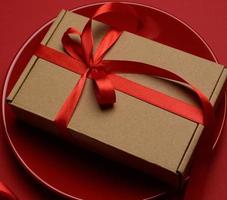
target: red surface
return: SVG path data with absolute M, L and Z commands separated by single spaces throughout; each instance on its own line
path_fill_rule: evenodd
M 0 17 L 2 26 L 0 33 L 0 55 L 2 59 L 0 60 L 1 70 L 1 86 L 8 67 L 14 55 L 24 41 L 41 25 L 54 16 L 62 8 L 72 8 L 77 6 L 86 4 L 91 1 L 76 2 L 72 1 L 52 1 L 40 1 L 36 2 L 24 1 L 1 3 L 3 8 Z M 177 1 L 163 1 L 162 3 L 158 1 L 149 1 L 148 5 L 152 5 L 167 11 L 183 20 L 193 27 L 210 45 L 220 62 L 227 65 L 227 58 L 225 55 L 225 47 L 227 43 L 225 36 L 227 35 L 227 30 L 225 30 L 227 23 L 227 16 L 226 11 L 227 5 L 225 5 L 224 1 L 220 1 L 216 4 L 205 1 L 197 1 L 193 0 L 189 2 Z M 0 162 L 0 178 L 6 182 L 16 194 L 24 199 L 57 199 L 55 196 L 34 182 L 34 180 L 30 178 L 18 164 L 9 150 L 3 137 L 1 137 L 0 144 L 1 157 Z M 214 160 L 210 169 L 208 178 L 206 182 L 206 186 L 204 194 L 198 194 L 199 198 L 197 199 L 219 199 L 223 200 L 227 198 L 227 193 L 225 190 L 225 186 L 227 183 L 227 176 L 224 172 L 227 167 L 227 163 L 225 160 L 225 151 L 227 150 L 224 144 L 227 142 L 227 137 L 224 133 L 214 154 Z M 225 123 L 225 132 L 227 132 L 227 126 Z M 7 169 L 7 173 L 5 173 L 5 169 Z M 15 19 L 17 20 L 15 24 Z

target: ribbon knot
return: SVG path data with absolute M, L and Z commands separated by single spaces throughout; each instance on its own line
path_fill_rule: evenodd
M 96 81 L 97 80 L 103 78 L 105 78 L 107 75 L 106 71 L 102 68 L 95 67 L 91 66 L 90 69 L 90 73 L 89 71 L 90 77 L 91 79 Z

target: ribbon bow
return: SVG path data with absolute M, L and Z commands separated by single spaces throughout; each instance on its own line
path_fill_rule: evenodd
M 62 38 L 62 42 L 64 49 L 79 65 L 81 67 L 82 73 L 81 77 L 75 87 L 75 88 L 71 94 L 67 99 L 55 119 L 56 122 L 65 126 L 67 125 L 73 113 L 73 110 L 69 110 L 64 106 L 68 107 L 68 105 L 75 107 L 79 101 L 87 79 L 89 77 L 94 81 L 95 85 L 95 90 L 96 98 L 99 104 L 103 106 L 108 106 L 113 105 L 116 101 L 116 97 L 115 93 L 114 88 L 111 81 L 108 77 L 108 74 L 106 66 L 103 61 L 103 57 L 117 40 L 120 35 L 121 35 L 121 31 L 119 31 L 112 29 L 107 32 L 97 49 L 97 50 L 93 57 L 93 39 L 91 29 L 91 25 L 92 21 L 90 19 L 81 33 L 77 29 L 69 28 L 64 34 Z M 81 39 L 81 44 L 80 44 L 74 40 L 72 40 L 69 34 L 79 35 Z M 65 115 L 68 110 L 68 116 L 66 121 Z
M 49 47 L 42 45 L 41 44 L 35 54 L 37 56 L 67 69 L 73 72 L 81 75 L 79 80 L 66 100 L 60 110 L 56 115 L 55 122 L 62 127 L 66 127 L 70 120 L 82 94 L 87 78 L 94 80 L 97 100 L 100 105 L 113 105 L 116 101 L 115 89 L 146 102 L 154 105 L 183 117 L 191 120 L 195 122 L 203 124 L 207 123 L 212 110 L 212 106 L 206 96 L 195 87 L 179 76 L 169 71 L 162 68 L 142 63 L 132 61 L 114 60 L 105 60 L 103 59 L 105 55 L 118 40 L 122 32 L 111 27 L 106 33 L 97 48 L 97 49 L 93 56 L 93 52 L 92 19 L 90 19 L 85 26 L 82 33 L 73 28 L 69 28 L 64 34 L 62 38 L 62 44 L 67 55 Z M 146 87 L 122 77 L 115 73 L 126 73 L 143 74 L 162 78 L 179 83 L 191 90 L 198 98 L 201 104 L 202 110 L 185 102 L 169 96 L 150 88 Z M 93 18 L 114 11 L 119 5 L 121 8 L 129 6 L 122 4 L 107 3 L 100 7 L 94 15 Z M 80 43 L 70 37 L 70 34 L 79 35 L 81 40 Z M 135 27 L 139 24 L 139 19 L 134 23 Z M 128 8 L 126 9 L 131 14 L 131 10 Z
M 89 20 L 81 34 L 76 29 L 70 28 L 65 32 L 62 38 L 62 42 L 64 49 L 68 54 L 79 62 L 81 67 L 84 71 L 82 76 L 78 84 L 80 83 L 84 86 L 86 80 L 88 76 L 93 80 L 96 86 L 96 94 L 97 100 L 100 105 L 111 105 L 116 102 L 116 97 L 113 85 L 107 75 L 109 73 L 107 67 L 108 67 L 103 61 L 104 56 L 117 40 L 121 34 L 121 31 L 113 30 L 115 29 L 110 29 L 103 38 L 95 53 L 93 57 L 93 39 L 91 29 L 91 20 Z M 81 39 L 81 44 L 78 44 L 78 42 L 74 41 L 70 38 L 69 34 L 79 35 Z

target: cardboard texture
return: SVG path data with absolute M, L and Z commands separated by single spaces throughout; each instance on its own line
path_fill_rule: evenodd
M 195 147 L 205 127 L 196 123 L 144 102 L 123 93 L 116 91 L 117 101 L 113 108 L 104 110 L 100 108 L 96 101 L 93 89 L 93 84 L 91 80 L 88 80 L 81 99 L 68 126 L 68 128 L 77 143 L 82 145 L 89 149 L 96 151 L 114 159 L 126 163 L 131 166 L 142 170 L 174 186 L 179 186 L 186 174 L 187 169 Z M 33 56 L 19 79 L 7 99 L 14 109 L 18 117 L 34 125 L 59 134 L 53 122 L 55 116 L 66 98 L 78 80 L 79 76 L 63 68 Z M 104 59 L 128 60 L 142 62 L 158 66 L 172 71 L 183 77 L 198 88 L 206 95 L 207 95 L 214 106 L 226 80 L 227 72 L 223 66 L 178 50 L 133 34 L 125 31 L 112 49 L 107 54 Z M 82 16 L 66 11 L 62 11 L 59 15 L 41 43 L 63 52 L 61 41 L 61 37 L 68 27 L 75 27 L 81 31 L 88 19 Z M 143 75 L 138 75 L 124 74 L 123 76 L 134 81 L 153 88 L 177 98 L 196 105 L 197 103 L 192 94 L 184 88 L 173 83 Z M 96 45 L 100 39 L 106 26 L 99 22 L 93 20 L 93 29 Z

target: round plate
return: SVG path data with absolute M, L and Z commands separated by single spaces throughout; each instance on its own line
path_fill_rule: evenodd
M 129 169 L 107 160 L 99 156 L 65 143 L 59 139 L 52 137 L 47 133 L 17 122 L 11 108 L 5 102 L 5 98 L 9 93 L 29 59 L 47 31 L 53 21 L 51 20 L 35 32 L 25 43 L 18 52 L 9 69 L 4 86 L 3 97 L 3 117 L 5 129 L 9 142 L 16 156 L 27 171 L 35 177 L 38 181 L 61 195 L 75 199 L 83 199 L 87 200 L 102 199 L 114 200 L 119 199 L 152 199 L 156 197 L 160 197 L 169 193 L 170 189 L 166 186 L 134 170 Z M 211 50 L 202 38 L 186 24 L 174 17 L 158 9 L 130 3 L 144 18 L 145 24 L 144 28 L 140 35 L 144 36 L 157 41 L 168 45 L 217 62 L 215 57 Z M 95 4 L 75 9 L 73 11 L 90 17 L 99 4 Z

